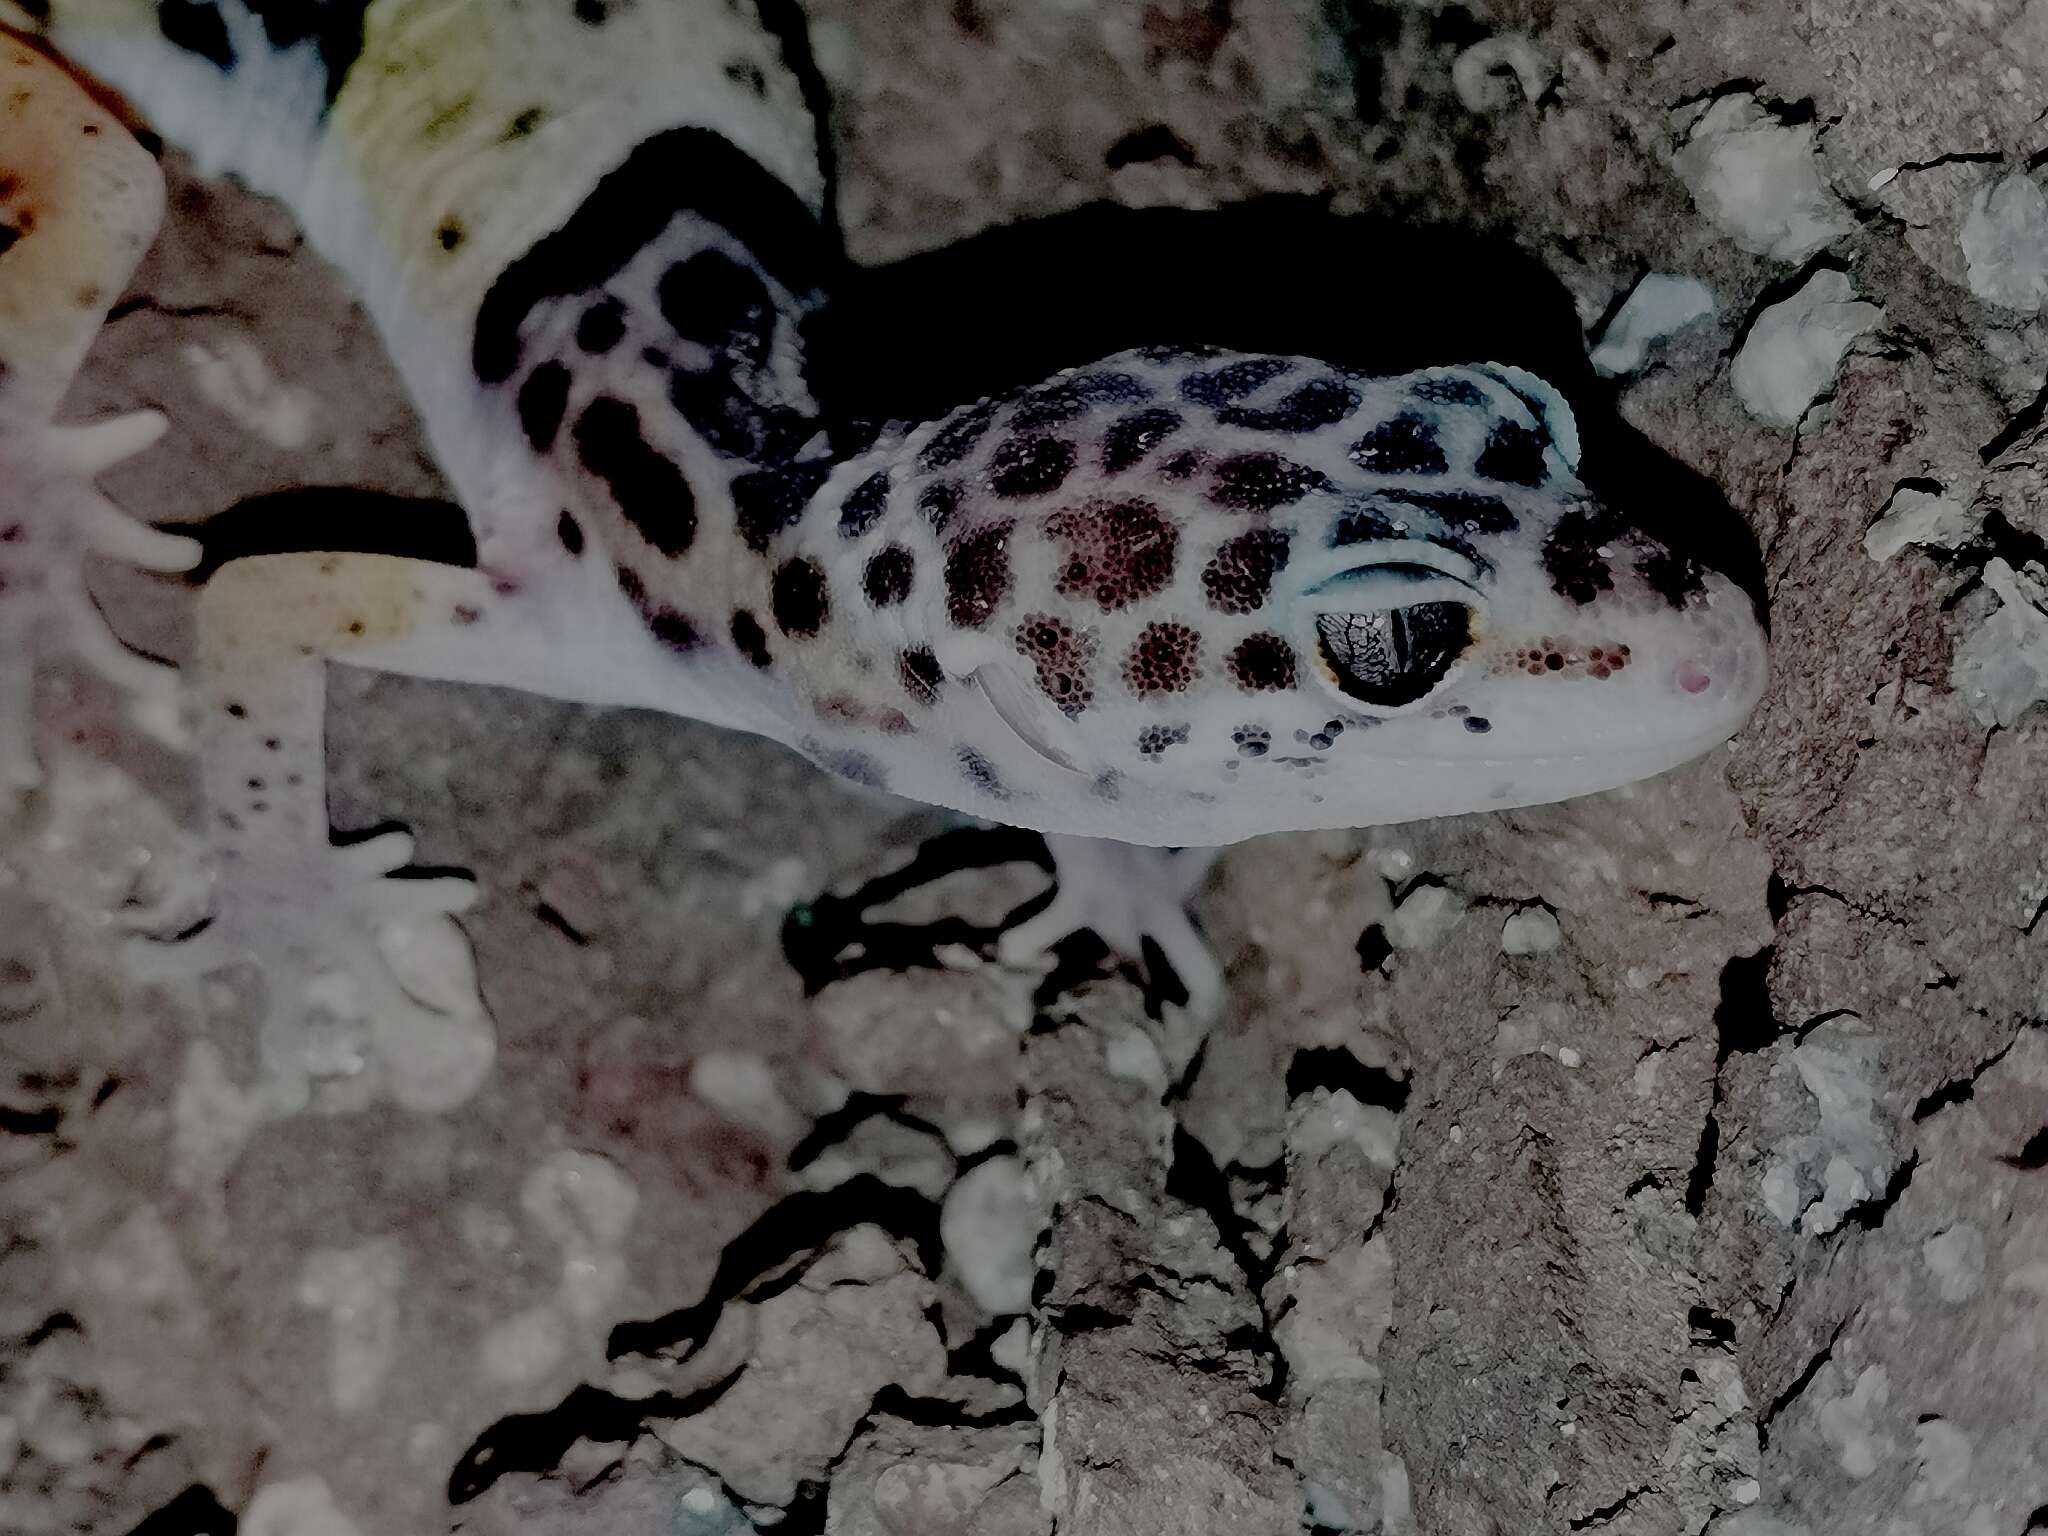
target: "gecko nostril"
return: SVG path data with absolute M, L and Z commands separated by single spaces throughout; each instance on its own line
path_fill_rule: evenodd
M 1678 666 L 1675 679 L 1680 689 L 1686 693 L 1696 695 L 1702 693 L 1712 685 L 1712 676 L 1694 661 L 1685 661 Z

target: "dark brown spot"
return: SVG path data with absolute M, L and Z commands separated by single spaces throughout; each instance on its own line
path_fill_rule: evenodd
M 1211 496 L 1222 505 L 1240 510 L 1263 512 L 1294 503 L 1311 492 L 1335 489 L 1322 473 L 1272 452 L 1257 452 L 1232 456 L 1216 463 L 1211 483 Z
M 1247 691 L 1274 691 L 1294 687 L 1297 671 L 1294 650 L 1283 637 L 1267 632 L 1250 635 L 1231 651 L 1226 662 L 1226 667 L 1237 686 Z
M 1033 665 L 1040 688 L 1069 719 L 1080 715 L 1093 700 L 1090 670 L 1099 644 L 1092 633 L 1079 632 L 1057 617 L 1043 614 L 1028 614 L 1013 630 L 1013 642 L 1019 654 Z
M 1222 613 L 1247 614 L 1263 606 L 1269 597 L 1273 578 L 1287 563 L 1290 545 L 1290 533 L 1275 529 L 1256 529 L 1224 542 L 1203 571 L 1202 581 L 1208 606 Z
M 911 551 L 901 544 L 890 543 L 869 559 L 863 573 L 863 588 L 871 604 L 877 608 L 898 605 L 910 595 L 914 579 L 915 563 Z
M 1077 453 L 1070 444 L 1060 439 L 1044 436 L 1011 437 L 999 445 L 989 462 L 990 488 L 1003 499 L 1016 499 L 1045 494 L 1055 490 L 1064 482 L 1075 466 Z
M 1199 633 L 1189 626 L 1175 622 L 1154 622 L 1144 627 L 1125 660 L 1123 675 L 1129 689 L 1140 696 L 1185 691 L 1198 673 L 1201 644 Z
M 558 539 L 566 551 L 573 556 L 580 556 L 585 547 L 585 537 L 579 523 L 565 508 L 558 517 L 557 530 Z
M 1177 529 L 1158 507 L 1141 499 L 1129 499 L 1062 510 L 1045 520 L 1046 533 L 1061 549 L 1055 577 L 1056 589 L 1065 597 L 1088 595 L 1107 612 L 1161 592 L 1173 577 L 1178 541 Z
M 797 637 L 812 637 L 821 629 L 829 612 L 829 595 L 824 571 L 814 560 L 800 557 L 786 561 L 775 572 L 771 586 L 771 607 L 778 626 L 785 634 Z
M 1010 590 L 1011 574 L 1008 543 L 1015 524 L 1006 520 L 991 524 L 952 543 L 944 565 L 948 615 L 954 624 L 963 628 L 980 628 L 988 623 Z
M 729 630 L 733 644 L 743 657 L 757 668 L 766 669 L 772 665 L 772 657 L 768 647 L 767 637 L 760 623 L 750 611 L 742 609 L 733 614 Z

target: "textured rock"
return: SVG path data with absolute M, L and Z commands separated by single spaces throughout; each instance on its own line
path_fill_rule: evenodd
M 1373 833 L 1261 840 L 1227 855 L 1201 913 L 1229 968 L 1233 1007 L 1203 1041 L 1167 1033 L 1119 986 L 1030 1036 L 1036 982 L 952 952 L 953 969 L 871 970 L 808 992 L 777 943 L 784 913 L 871 876 L 939 822 L 848 798 L 785 753 L 698 727 L 416 683 L 338 675 L 332 708 L 336 819 L 410 821 L 428 858 L 476 868 L 487 898 L 468 922 L 498 1050 L 481 1080 L 403 1113 L 350 1039 L 327 1040 L 303 1106 L 268 1086 L 238 977 L 199 993 L 136 993 L 103 962 L 114 924 L 173 934 L 204 910 L 178 824 L 192 787 L 79 679 L 50 679 L 44 715 L 80 751 L 34 822 L 0 832 L 0 1100 L 23 1128 L 0 1137 L 0 1525 L 121 1530 L 174 1500 L 378 1532 L 438 1529 L 451 1464 L 485 1427 L 605 1384 L 553 1463 L 508 1474 L 458 1515 L 476 1530 L 735 1536 L 756 1516 L 608 1404 L 708 1391 L 742 1363 L 771 1307 L 770 1369 L 701 1412 L 670 1411 L 782 1518 L 1043 1532 L 1046 1506 L 1147 1530 L 1329 1527 L 1824 1536 L 1886 1529 L 2018 1533 L 2048 1498 L 2036 1322 L 2047 1256 L 2039 1019 L 2048 1012 L 2048 753 L 2032 653 L 2048 481 L 2039 406 L 2048 360 L 2028 236 L 2048 29 L 2044 2 L 1488 6 L 1181 0 L 1109 10 L 1000 0 L 812 0 L 817 51 L 834 85 L 849 243 L 874 260 L 1094 197 L 1197 205 L 1272 190 L 1333 192 L 1339 205 L 1508 232 L 1564 277 L 1590 327 L 1650 272 L 1686 274 L 1721 301 L 1619 386 L 1628 420 L 1723 489 L 1760 537 L 1773 613 L 1773 689 L 1734 749 L 1656 785 L 1578 806 Z M 190 516 L 301 481 L 433 494 L 439 485 L 364 322 L 264 204 L 181 179 L 165 241 L 98 350 L 75 407 L 172 406 L 172 436 L 107 479 L 113 495 Z M 839 1292 L 800 1281 L 828 1236 L 786 1255 L 687 1361 L 604 1358 L 609 1326 L 697 1301 L 756 1221 L 872 1172 L 912 1244 Z M 936 1263 L 937 1201 L 955 1166 L 1016 1138 L 1020 1088 L 1049 1219 L 1031 1359 Z M 1883 329 L 1786 391 L 1744 387 L 1802 425 L 1795 441 L 1750 415 L 1730 377 L 1739 339 L 1811 285 Z M 891 915 L 993 922 L 1043 881 L 1016 866 L 914 892 Z M 602 1158 L 637 1195 L 624 1224 L 524 1198 L 559 1155 Z M 135 640 L 175 654 L 183 620 L 174 589 L 99 572 L 96 587 Z M 1023 1363 L 1039 1423 L 1009 1415 Z

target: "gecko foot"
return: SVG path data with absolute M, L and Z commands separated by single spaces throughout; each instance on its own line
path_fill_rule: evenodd
M 1223 972 L 1214 954 L 1186 910 L 1214 862 L 1217 850 L 1143 847 L 1096 839 L 1050 834 L 1044 839 L 1055 860 L 1055 889 L 1052 904 L 1004 931 L 998 942 L 997 955 L 1004 964 L 1024 965 L 1050 952 L 1053 945 L 1078 929 L 1092 929 L 1111 949 L 1157 970 L 1161 961 L 1180 979 L 1190 1013 L 1205 1022 L 1217 1016 L 1224 997 Z
M 182 937 L 167 941 L 136 938 L 126 951 L 131 973 L 144 982 L 194 979 L 240 961 L 257 967 L 264 991 L 261 1049 L 266 1075 L 305 1095 L 318 1083 L 381 1067 L 387 1094 L 410 1109 L 449 1108 L 472 1092 L 494 1056 L 494 1037 L 480 998 L 469 943 L 452 918 L 475 900 L 475 883 L 457 874 L 403 875 L 414 847 L 410 834 L 393 830 L 353 844 L 288 847 L 276 852 L 223 854 L 212 917 Z
M 0 425 L 0 652 L 9 662 L 0 680 L 0 789 L 32 789 L 43 779 L 33 731 L 33 683 L 39 666 L 65 657 L 84 664 L 123 693 L 131 720 L 158 739 L 181 750 L 190 745 L 181 724 L 180 691 L 175 669 L 130 651 L 117 639 L 87 590 L 85 560 L 93 552 L 152 571 L 173 572 L 191 569 L 201 555 L 198 542 L 152 529 L 116 508 L 91 483 L 100 472 L 145 448 L 163 433 L 166 418 L 154 411 L 140 411 L 85 427 Z

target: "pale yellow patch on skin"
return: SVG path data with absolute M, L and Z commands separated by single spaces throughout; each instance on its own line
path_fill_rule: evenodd
M 276 665 L 401 639 L 415 632 L 426 598 L 415 578 L 418 562 L 387 556 L 345 553 L 297 553 L 243 558 L 229 563 L 208 583 L 202 595 L 196 659 L 207 674 L 226 679 Z
M 160 167 L 117 117 L 61 65 L 17 36 L 0 29 L 0 230 L 0 355 L 0 429 L 9 418 L 46 419 L 53 413 L 112 302 L 118 297 L 156 233 L 165 201 Z

